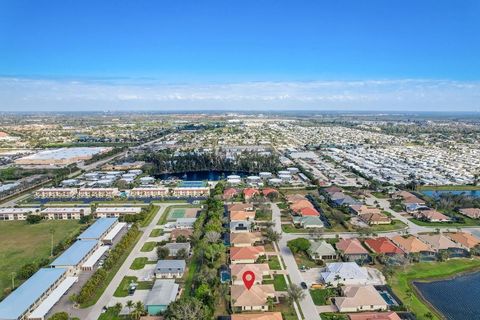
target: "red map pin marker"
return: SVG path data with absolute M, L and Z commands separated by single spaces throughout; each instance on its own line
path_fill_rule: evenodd
M 243 273 L 242 278 L 245 286 L 248 290 L 251 288 L 255 281 L 255 274 L 251 271 L 247 271 Z

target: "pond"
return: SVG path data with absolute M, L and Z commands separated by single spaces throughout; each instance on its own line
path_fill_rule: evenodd
M 445 318 L 452 320 L 478 319 L 480 312 L 480 305 L 478 302 L 480 298 L 480 272 L 463 275 L 452 279 L 429 282 L 413 282 L 426 300 L 434 306 L 437 310 L 443 314 Z
M 194 171 L 190 172 L 169 173 L 156 175 L 154 177 L 158 179 L 166 180 L 174 178 L 189 181 L 201 181 L 205 180 L 212 181 L 217 181 L 225 178 L 229 175 L 238 175 L 242 177 L 249 175 L 249 174 L 245 172 L 227 171 Z
M 438 197 L 442 194 L 449 194 L 458 195 L 463 194 L 463 195 L 477 198 L 480 197 L 480 190 L 425 190 L 421 192 L 429 197 L 433 197 L 434 198 Z

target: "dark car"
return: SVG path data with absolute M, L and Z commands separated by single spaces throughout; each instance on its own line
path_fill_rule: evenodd
M 301 282 L 300 285 L 302 289 L 308 289 L 308 287 L 306 283 L 305 282 Z

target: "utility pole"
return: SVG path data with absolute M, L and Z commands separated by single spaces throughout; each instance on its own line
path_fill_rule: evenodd
M 50 228 L 51 240 L 51 252 L 50 256 L 53 257 L 53 253 L 54 241 L 54 231 L 53 227 Z

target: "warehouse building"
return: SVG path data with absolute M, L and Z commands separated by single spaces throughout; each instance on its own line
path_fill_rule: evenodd
M 88 228 L 81 234 L 78 237 L 79 240 L 95 240 L 100 241 L 109 231 L 113 229 L 118 222 L 118 218 L 99 218 Z
M 70 273 L 75 274 L 78 269 L 95 251 L 98 247 L 99 243 L 98 240 L 78 240 L 66 250 L 50 264 L 51 267 L 56 268 L 64 268 L 68 269 Z
M 67 273 L 66 269 L 60 268 L 42 268 L 4 299 L 0 304 L 0 319 L 5 320 L 12 320 L 25 319 L 29 313 L 38 307 L 50 293 L 54 291 L 65 278 Z

